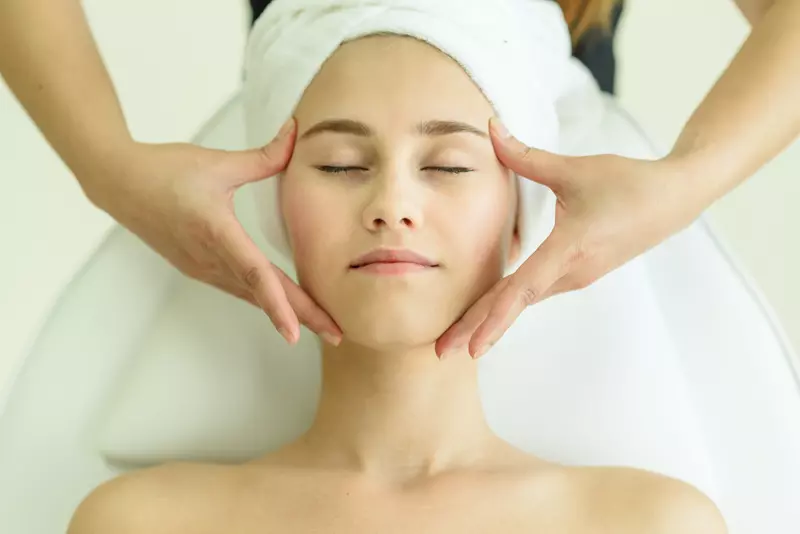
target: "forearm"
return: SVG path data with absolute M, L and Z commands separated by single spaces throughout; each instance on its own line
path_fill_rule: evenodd
M 51 145 L 77 176 L 96 158 L 131 141 L 130 136 L 119 102 L 92 36 L 79 0 L 1 0 L 0 5 L 0 74 Z
M 703 204 L 708 205 L 734 188 L 782 150 L 800 134 L 800 0 L 777 0 L 754 27 L 749 37 L 730 65 L 691 117 L 677 140 L 670 157 L 684 165 L 692 182 L 689 186 Z

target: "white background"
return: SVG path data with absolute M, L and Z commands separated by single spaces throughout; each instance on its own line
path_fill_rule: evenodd
M 228 0 L 141 0 L 132 3 L 119 0 L 88 0 L 84 3 L 94 32 L 118 90 L 130 126 L 137 139 L 150 142 L 188 140 L 198 128 L 237 88 L 249 14 L 245 3 Z M 90 206 L 69 172 L 46 143 L 5 86 L 0 82 L 0 275 L 0 391 L 6 386 L 59 292 L 73 276 L 112 224 L 109 217 Z M 620 97 L 655 139 L 671 144 L 688 117 L 732 57 L 747 34 L 748 27 L 731 0 L 630 0 L 617 45 Z M 800 347 L 800 279 L 791 273 L 800 273 L 800 211 L 789 208 L 800 201 L 800 142 L 795 145 L 708 211 L 713 224 L 751 274 L 777 312 L 795 347 Z

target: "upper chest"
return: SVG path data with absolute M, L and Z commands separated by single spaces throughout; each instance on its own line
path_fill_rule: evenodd
M 215 521 L 208 523 L 217 525 L 208 534 L 226 533 L 249 534 L 283 533 L 300 534 L 356 534 L 367 533 L 396 534 L 481 534 L 546 532 L 550 534 L 590 533 L 576 526 L 585 522 L 587 512 L 578 506 L 574 495 L 553 484 L 529 482 L 511 477 L 481 480 L 446 480 L 433 487 L 417 490 L 393 492 L 354 486 L 344 482 L 321 477 L 315 481 L 295 478 L 244 493 L 220 509 Z

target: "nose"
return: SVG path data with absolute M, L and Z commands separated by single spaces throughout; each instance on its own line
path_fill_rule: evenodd
M 376 232 L 384 230 L 400 231 L 405 230 L 413 230 L 421 228 L 423 223 L 423 199 L 424 193 L 420 185 L 416 183 L 415 179 L 407 173 L 397 172 L 388 172 L 372 180 L 370 195 L 363 212 L 363 225 L 370 231 Z

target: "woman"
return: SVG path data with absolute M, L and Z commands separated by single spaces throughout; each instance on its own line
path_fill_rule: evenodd
M 434 356 L 435 338 L 516 261 L 524 242 L 518 209 L 525 188 L 497 159 L 486 125 L 496 113 L 486 96 L 455 60 L 427 43 L 397 35 L 371 35 L 342 44 L 327 60 L 301 96 L 292 120 L 266 151 L 274 166 L 284 169 L 277 200 L 302 288 L 327 310 L 346 334 L 341 343 L 323 343 L 322 391 L 315 420 L 307 432 L 273 453 L 243 465 L 171 464 L 126 475 L 102 485 L 82 503 L 71 523 L 70 534 L 121 532 L 347 532 L 524 532 L 725 533 L 724 523 L 712 502 L 695 489 L 674 479 L 634 469 L 569 467 L 532 456 L 496 436 L 485 420 L 479 394 L 476 363 L 461 349 L 439 362 Z M 257 131 L 259 117 L 249 118 Z
M 260 306 L 291 343 L 297 340 L 300 322 L 319 334 L 339 339 L 342 333 L 329 315 L 264 258 L 247 236 L 234 214 L 231 199 L 236 188 L 271 175 L 260 150 L 229 154 L 184 144 L 147 144 L 132 140 L 112 85 L 95 46 L 79 2 L 36 2 L 10 0 L 0 3 L 0 73 L 51 144 L 77 178 L 87 197 L 187 274 Z M 548 248 L 505 288 L 503 299 L 494 293 L 481 301 L 479 309 L 442 339 L 437 350 L 443 352 L 467 339 L 473 355 L 499 338 L 521 308 L 549 295 L 585 286 L 667 238 L 756 171 L 792 141 L 800 130 L 800 58 L 800 0 L 735 0 L 754 28 L 748 40 L 690 119 L 668 158 L 651 163 L 622 158 L 560 158 L 529 150 L 522 174 L 547 177 L 549 186 L 559 190 L 565 214 L 557 227 L 561 232 L 560 245 Z M 602 23 L 609 0 L 558 0 L 571 20 L 586 21 L 573 25 L 573 42 L 581 43 L 581 35 Z M 638 210 L 618 210 L 620 204 L 638 206 Z M 493 320 L 481 327 L 482 319 L 491 315 Z

